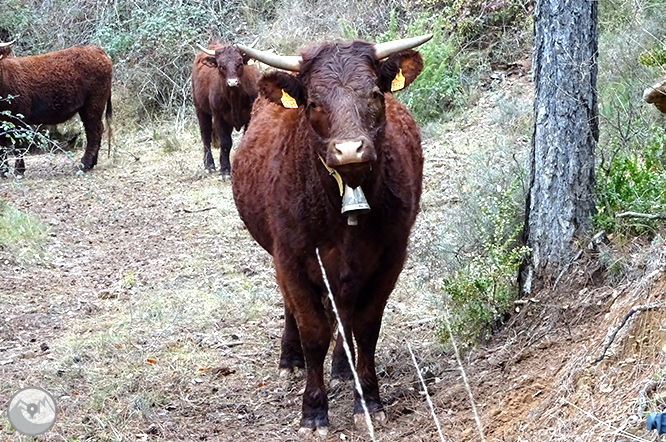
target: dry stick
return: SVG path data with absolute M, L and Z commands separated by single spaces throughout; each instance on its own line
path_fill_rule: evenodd
M 666 219 L 666 214 L 649 214 L 634 212 L 625 212 L 617 214 L 616 215 L 617 218 L 630 217 L 642 218 L 653 219 Z
M 407 342 L 407 346 L 411 356 L 413 362 L 417 372 L 418 377 L 426 395 L 426 399 L 430 408 L 431 414 L 435 422 L 441 441 L 445 442 L 439 421 L 435 413 L 434 406 L 431 399 L 426 385 L 424 380 L 422 376 L 414 354 L 412 350 L 411 346 L 409 342 Z
M 182 211 L 186 213 L 195 213 L 207 211 L 212 210 L 217 208 L 214 206 L 210 206 L 208 207 L 197 209 L 193 209 L 183 208 Z
M 631 316 L 638 311 L 653 309 L 659 307 L 659 303 L 645 304 L 647 305 L 634 306 L 625 316 L 620 325 L 616 327 L 602 353 L 592 364 L 596 364 L 603 360 L 607 351 L 612 344 L 617 334 L 620 330 L 626 323 Z
M 470 385 L 467 378 L 459 351 L 454 338 L 450 322 L 448 308 L 444 307 L 444 317 L 446 326 L 456 357 L 462 377 L 464 383 L 469 397 L 472 409 L 480 436 L 482 442 L 485 442 L 485 438 L 482 424 L 479 417 Z
M 322 272 L 323 278 L 328 292 L 328 296 L 332 306 L 332 308 L 339 326 L 338 331 L 341 335 L 344 349 L 352 372 L 356 388 L 359 394 L 367 425 L 371 440 L 374 442 L 376 441 L 371 417 L 365 401 L 359 377 L 354 365 L 352 354 L 345 335 L 343 324 L 335 303 L 333 296 L 320 255 L 318 247 L 316 249 L 317 258 Z

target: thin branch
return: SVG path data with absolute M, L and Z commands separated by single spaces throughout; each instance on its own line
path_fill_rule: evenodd
M 430 397 L 425 381 L 422 376 L 416 359 L 409 342 L 407 342 L 407 346 L 409 351 L 419 379 L 426 396 L 427 402 L 430 408 L 431 414 L 437 427 L 438 433 L 442 442 L 446 442 L 445 441 L 440 424 L 435 412 L 433 403 Z
M 317 258 L 328 293 L 329 300 L 330 300 L 333 312 L 339 325 L 338 330 L 340 334 L 345 352 L 352 372 L 355 385 L 360 398 L 370 439 L 374 442 L 376 441 L 371 417 L 365 400 L 362 386 L 357 372 L 355 368 L 352 354 L 345 333 L 343 324 L 336 305 L 334 298 L 318 248 L 316 248 L 316 252 Z
M 621 323 L 616 328 L 613 332 L 601 355 L 592 363 L 596 364 L 603 360 L 607 351 L 612 344 L 617 334 L 620 330 L 626 323 L 631 316 L 638 311 L 647 310 L 657 308 L 661 305 L 658 303 L 645 304 L 647 305 L 634 306 L 625 316 Z
M 623 212 L 615 215 L 617 218 L 630 217 L 640 218 L 655 219 L 666 219 L 666 214 L 662 213 L 663 214 L 648 214 L 628 211 L 627 212 Z

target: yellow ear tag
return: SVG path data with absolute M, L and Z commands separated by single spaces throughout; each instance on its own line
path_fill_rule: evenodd
M 295 99 L 292 97 L 283 89 L 282 92 L 281 102 L 285 108 L 294 109 L 298 108 L 298 105 Z
M 392 92 L 403 89 L 405 86 L 405 79 L 402 73 L 402 69 L 399 69 L 399 71 L 394 79 L 391 84 L 391 92 Z

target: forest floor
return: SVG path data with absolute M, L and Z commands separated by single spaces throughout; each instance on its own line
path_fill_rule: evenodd
M 5 408 L 14 393 L 25 386 L 39 386 L 52 393 L 58 406 L 58 422 L 38 440 L 69 441 L 297 441 L 303 378 L 281 379 L 277 371 L 283 309 L 269 255 L 250 238 L 236 212 L 229 182 L 203 172 L 199 143 L 191 133 L 184 135 L 177 150 L 147 132 L 125 133 L 119 127 L 113 158 L 103 155 L 92 173 L 78 174 L 67 156 L 46 154 L 29 157 L 24 179 L 0 181 L 0 198 L 48 225 L 47 241 L 37 251 L 0 248 L 0 440 L 32 440 L 11 430 Z M 666 316 L 663 312 L 666 283 L 666 247 L 660 243 L 586 248 L 557 284 L 518 302 L 514 313 L 489 341 L 457 358 L 451 347 L 440 343 L 436 331 L 442 320 L 437 293 L 423 285 L 425 264 L 415 259 L 415 251 L 430 247 L 434 220 L 446 221 L 441 208 L 454 206 L 457 198 L 445 189 L 460 166 L 465 140 L 498 130 L 490 116 L 492 99 L 464 117 L 466 124 L 451 125 L 441 137 L 424 136 L 426 190 L 405 269 L 386 309 L 376 360 L 388 421 L 375 430 L 377 441 L 657 441 L 657 434 L 645 431 L 644 413 L 666 408 Z M 369 440 L 364 430 L 353 428 L 352 385 L 345 383 L 329 388 L 331 426 L 327 440 Z M 609 256 L 621 252 L 628 272 L 611 285 L 604 281 L 600 256 Z M 437 421 L 433 417 L 410 353 L 410 347 L 424 377 Z M 635 306 L 648 306 L 633 313 L 621 328 L 622 321 Z M 529 99 L 529 87 L 521 97 Z

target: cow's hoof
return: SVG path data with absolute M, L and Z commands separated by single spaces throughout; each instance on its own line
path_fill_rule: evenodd
M 368 428 L 366 419 L 366 415 L 364 413 L 354 414 L 354 427 L 359 430 L 367 430 Z M 377 411 L 379 412 L 370 413 L 371 417 L 371 421 L 373 425 L 381 426 L 386 423 L 387 419 L 386 413 L 383 411 Z
M 206 167 L 205 169 L 205 173 L 210 174 L 215 173 L 213 172 L 217 172 L 216 171 L 215 167 Z
M 330 382 L 329 383 L 329 387 L 337 392 L 340 390 L 344 389 L 348 389 L 350 384 L 349 380 L 345 379 L 335 378 L 331 378 Z
M 281 378 L 298 377 L 299 375 L 300 369 L 297 367 L 293 367 L 291 368 L 281 368 L 279 371 L 279 377 Z
M 328 427 L 320 427 L 315 429 L 303 427 L 301 427 L 298 432 L 299 438 L 302 441 L 321 441 L 326 440 L 328 433 Z

